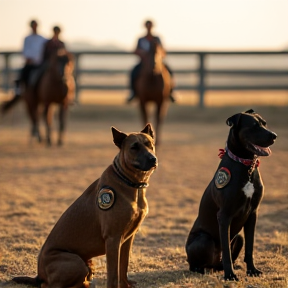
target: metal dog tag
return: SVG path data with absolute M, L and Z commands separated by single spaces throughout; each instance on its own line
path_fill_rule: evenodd
M 107 209 L 111 208 L 114 203 L 115 197 L 114 198 L 114 193 L 111 189 L 107 188 L 103 188 L 99 191 L 98 196 L 98 204 L 99 208 L 103 210 L 107 210 Z
M 229 182 L 231 178 L 231 174 L 229 170 L 227 168 L 223 167 L 221 167 L 217 172 L 215 176 L 215 184 L 217 188 L 222 188 L 226 186 Z

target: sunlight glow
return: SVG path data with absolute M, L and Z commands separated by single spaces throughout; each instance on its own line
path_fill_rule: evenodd
M 133 49 L 137 38 L 144 33 L 143 22 L 147 19 L 152 19 L 155 23 L 154 33 L 160 36 L 167 49 L 192 50 L 221 50 L 282 50 L 288 48 L 288 35 L 287 31 L 288 23 L 287 13 L 288 9 L 288 0 L 278 0 L 187 0 L 106 0 L 0 0 L 0 50 L 15 49 L 21 49 L 23 38 L 30 32 L 28 24 L 31 19 L 36 18 L 39 22 L 39 33 L 49 38 L 52 34 L 51 30 L 54 25 L 62 26 L 62 39 L 66 42 L 87 42 L 95 45 L 106 44 L 113 44 L 128 50 Z

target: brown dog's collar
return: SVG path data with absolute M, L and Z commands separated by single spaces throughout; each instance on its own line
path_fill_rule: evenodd
M 136 188 L 145 188 L 149 186 L 150 185 L 146 182 L 143 182 L 135 183 L 131 181 L 125 176 L 122 174 L 119 168 L 116 163 L 115 159 L 114 158 L 113 164 L 114 170 L 117 176 L 126 184 L 131 187 Z

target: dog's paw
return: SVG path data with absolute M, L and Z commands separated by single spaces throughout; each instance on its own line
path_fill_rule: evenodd
M 224 278 L 225 281 L 239 281 L 238 277 L 232 272 L 228 273 L 225 273 Z
M 262 273 L 263 272 L 259 270 L 254 267 L 255 268 L 247 270 L 246 274 L 248 275 L 246 276 L 256 277 L 260 276 Z

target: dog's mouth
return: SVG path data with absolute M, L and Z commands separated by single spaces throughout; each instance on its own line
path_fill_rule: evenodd
M 134 167 L 135 168 L 142 171 L 149 171 L 153 169 L 156 169 L 157 168 L 157 164 L 153 165 L 147 165 L 143 166 L 145 165 L 141 165 L 135 164 L 137 165 L 133 165 Z
M 251 143 L 250 142 L 249 149 L 249 150 L 258 156 L 269 156 L 272 152 L 269 146 L 267 147 L 262 147 L 258 145 Z
M 153 161 L 143 164 L 140 163 L 136 161 L 132 164 L 136 169 L 143 171 L 148 171 L 152 169 L 156 169 L 158 165 L 157 161 Z

